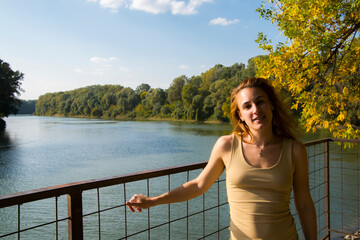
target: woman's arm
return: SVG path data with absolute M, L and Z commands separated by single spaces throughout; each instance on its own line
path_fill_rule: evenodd
M 220 137 L 214 146 L 207 165 L 197 178 L 186 183 L 171 191 L 155 197 L 149 197 L 139 194 L 134 195 L 126 204 L 131 211 L 134 212 L 136 211 L 141 212 L 141 210 L 158 205 L 162 204 L 166 204 L 186 201 L 201 195 L 205 193 L 221 175 L 225 167 L 223 162 L 225 158 L 229 158 L 231 149 L 232 135 Z
M 309 185 L 308 172 L 308 161 L 306 147 L 301 143 L 294 141 L 292 154 L 293 162 L 295 166 L 294 175 L 293 187 L 294 193 L 295 204 L 299 217 L 305 237 L 308 240 L 317 239 L 317 228 L 316 213 L 313 201 L 311 197 Z

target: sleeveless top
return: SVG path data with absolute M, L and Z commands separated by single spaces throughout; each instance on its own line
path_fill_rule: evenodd
M 290 197 L 292 188 L 293 178 L 293 172 L 291 156 L 292 150 L 292 139 L 282 139 L 282 149 L 277 163 L 271 167 L 267 168 L 259 168 L 251 166 L 244 158 L 241 141 L 236 135 L 233 135 L 233 140 L 230 160 L 227 164 L 226 169 L 226 183 L 228 199 L 230 211 L 230 240 L 258 239 L 275 240 L 294 240 L 298 239 L 297 233 L 294 220 L 289 208 Z

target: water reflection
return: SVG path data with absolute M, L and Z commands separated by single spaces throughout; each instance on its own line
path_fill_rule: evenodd
M 173 132 L 174 131 L 182 132 L 198 136 L 221 136 L 231 134 L 232 130 L 232 128 L 231 124 L 223 124 L 193 123 L 173 122 L 169 122 L 169 126 L 171 124 Z
M 13 155 L 14 155 L 14 145 L 9 135 L 6 131 L 0 133 L 0 168 L 3 169 L 0 173 L 0 179 L 2 179 L 9 174 L 14 171 L 15 167 L 16 164 L 14 163 L 16 160 Z M 7 169 L 6 170 L 6 171 L 3 170 Z
M 10 149 L 12 148 L 12 144 L 11 139 L 9 135 L 6 131 L 6 130 L 4 131 L 0 131 L 0 151 L 7 150 L 5 149 Z
M 4 132 L 0 133 L 0 196 L 3 193 L 9 193 L 18 191 L 18 181 L 20 177 L 16 176 L 21 176 L 23 170 L 24 172 L 24 168 L 21 163 L 19 155 L 17 151 L 16 145 L 8 132 Z

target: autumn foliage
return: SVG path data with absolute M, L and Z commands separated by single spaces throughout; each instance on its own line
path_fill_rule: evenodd
M 291 94 L 292 102 L 292 108 L 301 112 L 301 121 L 308 131 L 316 130 L 318 126 L 328 129 L 332 132 L 334 137 L 345 138 L 360 138 L 360 131 L 358 127 L 360 123 L 360 81 L 359 77 L 360 63 L 360 41 L 359 37 L 360 19 L 360 2 L 356 0 L 324 0 L 320 1 L 306 0 L 273 0 L 263 4 L 257 10 L 263 18 L 271 21 L 286 38 L 286 42 L 275 45 L 261 32 L 257 40 L 260 47 L 270 53 L 266 58 L 256 61 L 259 76 L 271 78 L 279 88 L 283 88 Z

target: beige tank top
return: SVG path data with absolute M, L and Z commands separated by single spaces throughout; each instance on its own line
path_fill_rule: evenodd
M 273 166 L 265 169 L 253 167 L 245 160 L 242 149 L 241 140 L 235 134 L 233 140 L 231 157 L 226 167 L 226 180 L 227 192 L 230 210 L 230 240 L 258 239 L 276 240 L 291 240 L 298 239 L 295 223 L 290 211 L 289 206 L 293 180 L 293 172 L 291 156 L 292 148 L 292 139 L 283 139 L 281 153 L 277 163 Z

